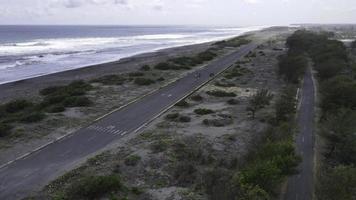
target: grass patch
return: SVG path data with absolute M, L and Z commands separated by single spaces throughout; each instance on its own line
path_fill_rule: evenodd
M 207 94 L 211 96 L 220 97 L 234 97 L 238 96 L 236 94 L 232 92 L 228 92 L 221 90 L 214 90 L 212 91 L 207 91 Z
M 128 80 L 120 75 L 107 75 L 96 79 L 94 79 L 90 82 L 100 83 L 104 85 L 121 85 L 123 84 Z
M 154 84 L 155 82 L 154 80 L 146 78 L 136 78 L 134 81 L 135 84 L 138 85 L 142 86 Z
M 140 72 L 132 72 L 127 75 L 130 77 L 140 77 L 144 76 L 144 73 Z
M 141 159 L 141 157 L 137 155 L 131 155 L 127 157 L 126 156 L 125 162 L 124 160 L 125 165 L 130 166 L 136 166 Z
M 206 115 L 214 113 L 214 111 L 210 109 L 200 108 L 199 109 L 195 109 L 194 112 L 195 113 L 199 115 Z
M 230 99 L 226 102 L 230 105 L 235 105 L 239 104 L 239 101 L 236 99 Z
M 203 99 L 204 98 L 200 95 L 195 95 L 190 98 L 190 99 L 194 101 L 202 101 Z
M 13 127 L 8 124 L 4 123 L 0 123 L 0 138 L 3 137 L 4 137 L 10 134 L 11 130 Z
M 68 195 L 68 199 L 98 199 L 104 195 L 107 195 L 112 192 L 116 192 L 122 189 L 123 185 L 122 185 L 120 177 L 117 175 L 110 175 L 108 176 L 90 176 L 82 178 L 76 182 L 71 185 L 66 194 L 67 197 Z
M 184 100 L 183 100 L 179 101 L 179 102 L 175 104 L 175 106 L 180 107 L 189 107 L 190 106 L 188 102 Z
M 173 114 L 169 114 L 165 116 L 166 119 L 173 122 L 177 122 L 186 123 L 191 121 L 191 118 L 189 116 L 185 116 L 181 115 L 178 113 L 171 113 Z
M 139 69 L 142 71 L 150 71 L 151 69 L 149 65 L 144 65 Z
M 203 122 L 204 125 L 209 126 L 218 127 L 222 127 L 232 124 L 232 119 L 204 119 Z

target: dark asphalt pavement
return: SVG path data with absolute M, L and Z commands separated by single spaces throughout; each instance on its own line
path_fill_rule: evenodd
M 307 69 L 305 74 L 302 88 L 301 101 L 298 118 L 298 125 L 299 133 L 296 138 L 297 152 L 302 158 L 302 162 L 299 166 L 298 169 L 300 173 L 290 177 L 288 181 L 287 192 L 285 196 L 285 200 L 311 200 L 313 192 L 313 171 L 314 145 L 313 126 L 314 118 L 314 110 L 315 98 L 314 83 L 312 78 L 311 69 Z
M 29 195 L 31 192 L 39 190 L 49 182 L 64 173 L 66 169 L 72 169 L 82 160 L 92 154 L 101 150 L 108 145 L 133 132 L 179 100 L 193 91 L 211 78 L 210 73 L 217 74 L 233 64 L 240 58 L 256 47 L 256 44 L 250 44 L 237 51 L 212 62 L 198 72 L 189 74 L 178 81 L 171 84 L 151 94 L 128 106 L 113 113 L 94 123 L 90 126 L 82 129 L 69 136 L 42 149 L 24 158 L 14 162 L 0 170 L 0 200 L 15 199 L 20 199 Z M 197 80 L 196 73 L 200 73 L 201 77 Z

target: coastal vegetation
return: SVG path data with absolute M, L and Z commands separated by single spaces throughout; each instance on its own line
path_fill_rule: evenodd
M 328 200 L 329 199 L 355 199 L 356 190 L 355 189 L 356 182 L 355 173 L 356 159 L 354 159 L 356 151 L 356 138 L 355 134 L 356 128 L 355 124 L 356 118 L 355 112 L 356 106 L 356 89 L 355 72 L 352 68 L 351 62 L 348 51 L 342 42 L 334 40 L 328 38 L 328 34 L 322 33 L 315 33 L 307 31 L 298 31 L 288 39 L 287 44 L 294 51 L 306 54 L 313 60 L 315 70 L 318 72 L 320 95 L 320 103 L 321 113 L 319 121 L 319 134 L 323 140 L 323 142 L 319 150 L 321 153 L 321 159 L 317 171 L 316 195 L 318 199 Z
M 34 102 L 24 99 L 20 99 L 14 100 L 0 106 L 0 138 L 11 134 L 11 130 L 16 123 L 35 123 L 41 121 L 46 118 L 47 114 L 45 113 L 56 113 L 65 111 L 66 108 L 73 107 L 82 107 L 89 106 L 93 103 L 85 96 L 87 92 L 93 89 L 89 83 L 82 81 L 75 81 L 65 86 L 58 86 L 48 87 L 40 91 L 40 95 L 42 96 L 42 100 L 38 103 Z

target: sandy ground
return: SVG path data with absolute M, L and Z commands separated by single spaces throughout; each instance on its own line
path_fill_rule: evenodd
M 189 105 L 185 107 L 176 106 L 150 124 L 146 128 L 144 132 L 121 143 L 115 148 L 90 160 L 81 167 L 60 178 L 48 186 L 39 196 L 45 198 L 65 188 L 72 182 L 83 176 L 95 174 L 100 175 L 113 173 L 120 173 L 126 184 L 131 187 L 137 187 L 145 191 L 140 195 L 133 199 L 174 200 L 185 199 L 206 199 L 206 193 L 194 191 L 194 188 L 177 185 L 172 173 L 176 168 L 174 149 L 177 144 L 186 144 L 193 151 L 197 149 L 202 150 L 203 155 L 211 156 L 216 159 L 221 159 L 222 165 L 228 165 L 234 162 L 243 164 L 245 156 L 253 146 L 267 126 L 266 120 L 273 115 L 273 103 L 257 113 L 254 120 L 246 110 L 250 97 L 259 89 L 266 88 L 276 96 L 272 101 L 276 99 L 284 85 L 277 75 L 277 57 L 283 53 L 285 35 L 272 36 L 269 32 L 263 32 L 257 39 L 271 38 L 252 53 L 257 56 L 249 56 L 238 62 L 233 68 L 238 67 L 241 74 L 230 79 L 225 77 L 232 69 L 221 75 L 191 96 L 199 95 L 203 98 L 200 102 L 189 97 L 185 100 Z M 237 97 L 215 97 L 208 95 L 206 91 L 221 90 L 235 93 Z M 173 120 L 168 120 L 167 116 L 175 113 L 191 118 L 189 122 L 184 123 Z M 135 155 L 141 158 L 135 166 L 129 166 L 123 162 L 131 155 Z M 212 109 L 215 113 L 204 115 L 198 115 L 193 111 L 198 108 Z M 205 119 L 223 122 L 223 126 L 215 127 L 202 123 Z M 226 102 L 231 99 L 236 99 L 237 105 L 231 105 Z M 198 165 L 198 171 L 204 171 L 204 165 Z M 222 82 L 226 86 L 221 86 Z

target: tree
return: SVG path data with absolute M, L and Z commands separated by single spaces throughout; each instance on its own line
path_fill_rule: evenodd
M 255 117 L 255 113 L 259 110 L 270 104 L 271 99 L 272 101 L 273 95 L 266 89 L 260 89 L 262 90 L 258 90 L 252 97 L 249 102 L 249 106 L 248 106 L 247 110 L 251 112 L 253 120 Z

